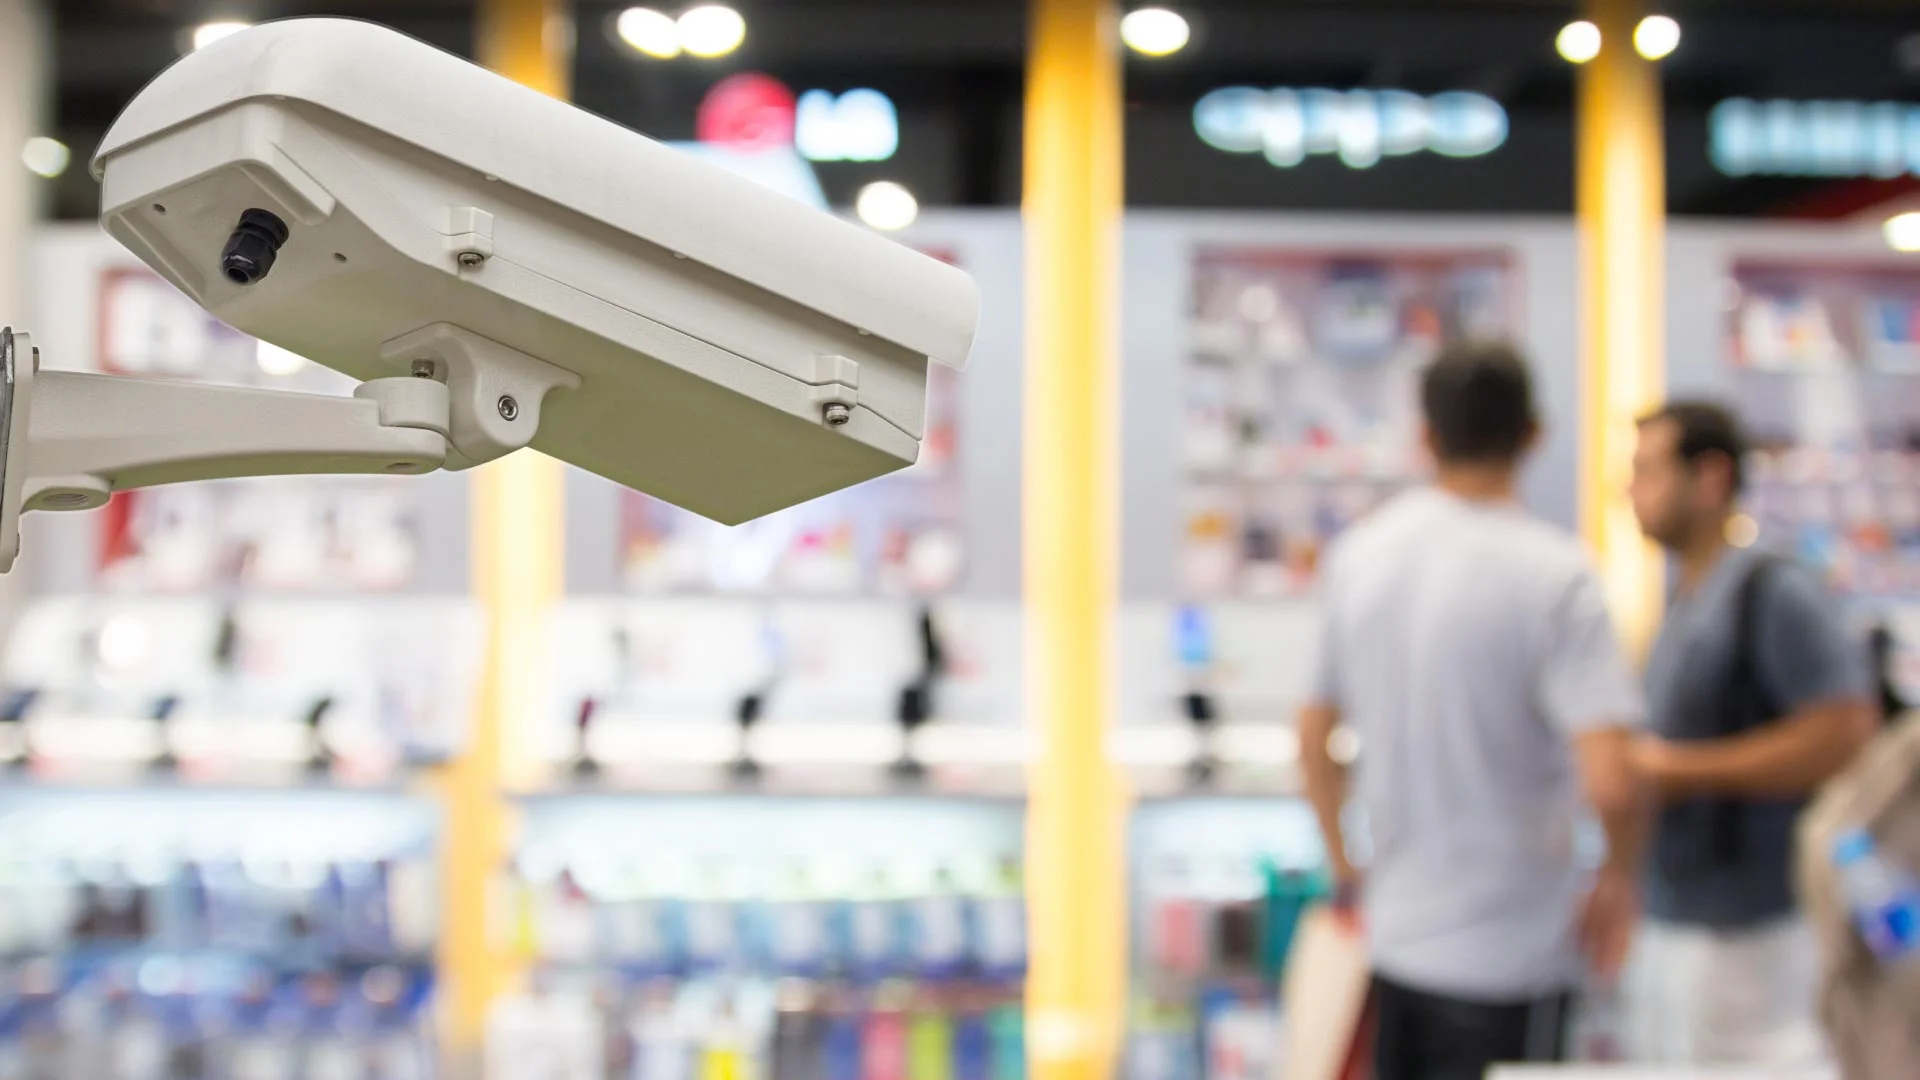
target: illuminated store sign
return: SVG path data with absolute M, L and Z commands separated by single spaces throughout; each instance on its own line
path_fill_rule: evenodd
M 897 151 L 899 136 L 897 112 L 890 98 L 872 89 L 856 89 L 837 96 L 825 90 L 809 90 L 798 97 L 781 81 L 760 73 L 743 73 L 723 79 L 710 90 L 700 106 L 696 126 L 700 141 L 747 152 L 787 146 L 811 161 L 878 161 L 890 159 Z
M 1505 108 L 1488 96 L 1470 92 L 1446 92 L 1428 97 L 1397 90 L 1264 89 L 1238 87 L 1219 89 L 1203 97 L 1194 108 L 1194 128 L 1201 139 L 1213 147 L 1231 153 L 1261 153 L 1275 167 L 1294 167 L 1311 155 L 1336 154 L 1349 168 L 1369 168 L 1384 158 L 1426 151 L 1452 157 L 1473 157 L 1489 153 L 1505 143 L 1509 128 Z
M 1761 175 L 1889 178 L 1909 174 L 1920 175 L 1920 105 L 1897 102 L 1799 101 L 1782 100 L 1758 101 L 1736 97 L 1716 105 L 1710 117 L 1710 157 L 1719 171 L 1732 176 Z
M 855 89 L 838 96 L 822 90 L 810 90 L 800 96 L 797 103 L 795 144 L 802 156 L 814 161 L 880 161 L 890 159 L 898 148 L 898 120 L 894 103 L 885 95 L 872 89 Z

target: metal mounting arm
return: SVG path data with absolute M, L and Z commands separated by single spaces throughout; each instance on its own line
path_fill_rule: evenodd
M 325 473 L 421 474 L 441 467 L 447 454 L 448 402 L 446 386 L 427 378 L 391 378 L 362 384 L 352 398 L 72 372 L 43 372 L 34 379 L 25 466 L 27 473 L 22 505 L 27 510 L 76 510 L 101 505 L 113 491 L 190 481 L 255 476 Z
M 169 380 L 38 370 L 38 354 L 27 335 L 0 329 L 0 574 L 10 569 L 18 548 L 17 517 L 26 510 L 83 510 L 103 505 L 112 492 L 156 485 L 223 478 L 322 473 L 415 475 L 440 469 L 449 457 L 450 399 L 447 386 L 429 377 L 389 377 L 361 384 L 351 397 L 221 386 Z

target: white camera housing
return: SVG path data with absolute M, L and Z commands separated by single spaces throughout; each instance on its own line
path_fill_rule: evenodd
M 321 471 L 421 471 L 472 466 L 526 445 L 724 523 L 738 523 L 912 464 L 924 431 L 927 363 L 964 364 L 978 319 L 978 291 L 964 272 L 393 31 L 350 19 L 296 19 L 256 26 L 184 57 L 149 84 L 115 121 L 94 158 L 105 230 L 197 302 L 233 327 L 367 382 L 360 394 L 261 424 L 222 454 L 219 424 L 300 395 L 200 387 L 173 396 L 175 425 L 206 430 L 156 476 L 101 475 L 98 440 L 51 467 L 35 425 L 22 446 L 8 440 L 7 483 L 23 490 L 0 510 L 0 569 L 17 543 L 9 513 L 98 505 L 109 489 L 208 476 Z M 42 407 L 78 424 L 108 380 L 135 413 L 157 392 L 149 381 L 47 373 L 36 379 Z M 242 284 L 222 254 L 248 211 L 265 211 L 286 233 L 264 274 Z M 358 454 L 349 435 L 301 446 L 310 426 L 337 422 L 368 438 Z M 136 432 L 124 432 L 107 458 L 141 459 Z M 14 424 L 27 418 L 25 380 L 14 386 Z M 55 407 L 44 400 L 57 382 L 74 401 Z M 441 409 L 427 382 L 446 387 Z

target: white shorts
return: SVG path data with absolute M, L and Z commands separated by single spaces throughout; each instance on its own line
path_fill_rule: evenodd
M 1815 1014 L 1819 969 L 1817 940 L 1803 920 L 1792 918 L 1751 930 L 1721 931 L 1649 921 L 1642 927 L 1627 969 L 1624 986 L 1624 1044 L 1631 1061 L 1663 1065 L 1752 1065 L 1787 1068 L 1819 1068 L 1829 1060 Z

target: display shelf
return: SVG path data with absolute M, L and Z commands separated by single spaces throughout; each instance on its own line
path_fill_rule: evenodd
M 1726 331 L 1734 401 L 1758 443 L 1750 468 L 1749 512 L 1758 526 L 1758 542 L 1786 551 L 1823 572 L 1836 590 L 1867 600 L 1920 595 L 1920 501 L 1911 484 L 1920 467 L 1920 298 L 1920 271 L 1771 261 L 1736 261 Z
M 1230 1078 L 1267 1076 L 1279 1040 L 1280 988 L 1295 925 L 1303 911 L 1328 893 L 1323 852 L 1311 810 L 1301 800 L 1210 795 L 1151 801 L 1136 809 L 1130 828 L 1134 974 L 1123 1075 L 1134 1080 L 1180 1077 Z
M 1451 338 L 1512 336 L 1518 315 L 1507 257 L 1501 253 L 1464 251 L 1451 254 L 1300 254 L 1273 250 L 1209 248 L 1196 252 L 1181 448 L 1186 490 L 1179 574 L 1181 592 L 1192 599 L 1298 597 L 1310 593 L 1324 543 L 1425 471 L 1417 440 L 1416 372 Z
M 710 784 L 632 783 L 606 778 L 575 778 L 535 788 L 503 792 L 504 796 L 522 802 L 584 798 L 604 800 L 666 800 L 715 798 L 790 800 L 801 803 L 853 799 L 871 800 L 880 804 L 918 800 L 939 800 L 995 806 L 1021 806 L 1028 800 L 1023 783 L 985 789 L 974 787 L 943 787 L 922 781 L 882 776 L 865 786 L 770 782 L 763 778 L 743 779 L 727 777 Z
M 79 595 L 36 598 L 21 612 L 0 667 L 6 692 L 0 727 L 17 733 L 0 750 L 26 759 L 35 776 L 161 777 L 208 783 L 302 783 L 326 776 L 354 785 L 397 783 L 413 769 L 444 760 L 458 749 L 477 665 L 481 627 L 477 610 L 465 600 L 387 599 L 377 602 L 245 598 L 232 602 Z
M 565 1017 L 560 1030 L 591 1031 L 594 1067 L 670 1053 L 669 1076 L 703 1075 L 712 1066 L 760 1074 L 807 1066 L 809 1075 L 858 1077 L 860 1056 L 895 1044 L 938 1068 L 991 1052 L 985 1033 L 1016 1021 L 1025 956 L 1023 903 L 1020 890 L 1021 806 L 1013 801 L 904 796 L 882 800 L 817 796 L 624 797 L 594 796 L 525 799 L 523 839 L 512 866 L 503 869 L 495 907 L 498 945 L 534 962 L 533 993 L 506 1002 L 490 1032 L 489 1058 L 521 1062 L 563 1050 L 542 1018 Z M 1002 1032 L 998 1053 L 1017 1054 L 1018 1033 Z
M 425 796 L 431 792 L 434 774 L 430 769 L 416 770 L 403 777 L 361 782 L 332 776 L 277 778 L 199 780 L 174 774 L 146 773 L 129 776 L 98 775 L 86 776 L 38 776 L 16 767 L 0 769 L 0 791 L 53 794 L 120 792 L 124 791 L 270 795 L 278 793 L 300 794 L 385 795 Z
M 431 1076 L 435 1055 L 431 1019 L 436 926 L 435 814 L 429 801 L 392 794 L 183 790 L 79 790 L 0 784 L 0 829 L 14 839 L 0 856 L 0 1062 L 21 1076 L 172 1075 L 271 1075 L 338 1062 L 386 1070 L 389 1076 Z

